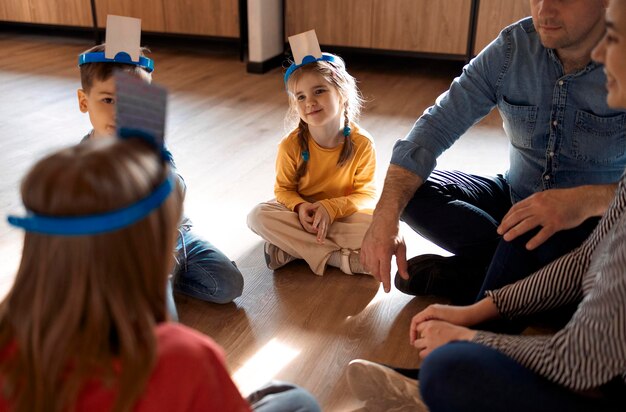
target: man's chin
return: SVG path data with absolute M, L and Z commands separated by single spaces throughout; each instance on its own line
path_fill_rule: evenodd
M 544 47 L 550 49 L 559 49 L 566 48 L 569 46 L 569 42 L 564 39 L 555 37 L 548 35 L 544 36 L 541 36 L 541 42 Z

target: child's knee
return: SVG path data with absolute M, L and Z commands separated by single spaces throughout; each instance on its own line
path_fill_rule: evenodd
M 243 291 L 244 283 L 243 275 L 242 274 L 237 267 L 233 265 L 233 269 L 228 274 L 230 275 L 227 277 L 228 281 L 228 290 L 227 297 L 231 301 L 241 296 Z
M 218 269 L 213 267 L 212 276 L 216 286 L 215 291 L 210 298 L 213 302 L 223 304 L 232 302 L 236 298 L 240 297 L 243 291 L 244 283 L 243 275 L 234 264 L 235 263 L 228 261 L 230 262 L 222 262 Z
M 255 206 L 249 213 L 247 217 L 247 224 L 250 229 L 256 233 L 261 229 L 267 226 L 269 215 L 269 209 L 266 204 L 262 203 Z

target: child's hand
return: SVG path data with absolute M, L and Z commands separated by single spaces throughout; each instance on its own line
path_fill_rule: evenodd
M 298 215 L 299 220 L 304 230 L 315 235 L 318 231 L 312 227 L 313 224 L 316 208 L 312 203 L 304 202 L 299 204 L 296 208 Z
M 316 207 L 312 226 L 317 233 L 317 241 L 319 244 L 323 244 L 327 234 L 328 228 L 330 224 L 330 217 L 325 207 L 321 203 L 317 202 L 312 206 Z

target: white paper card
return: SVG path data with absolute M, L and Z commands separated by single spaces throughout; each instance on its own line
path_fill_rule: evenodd
M 113 59 L 120 52 L 124 52 L 128 54 L 133 62 L 138 62 L 140 57 L 141 21 L 141 19 L 122 16 L 107 15 L 105 55 L 106 58 Z
M 288 37 L 294 59 L 294 62 L 298 65 L 302 64 L 303 59 L 307 56 L 310 55 L 318 59 L 322 57 L 322 53 L 316 34 L 315 29 Z

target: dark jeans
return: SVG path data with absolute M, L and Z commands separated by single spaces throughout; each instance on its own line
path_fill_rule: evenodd
M 464 411 L 551 412 L 557 411 L 592 412 L 624 411 L 626 386 L 617 379 L 606 385 L 591 396 L 577 393 L 550 381 L 526 368 L 500 352 L 485 346 L 468 342 L 452 342 L 435 350 L 425 359 L 419 372 L 420 389 L 422 397 L 431 412 Z
M 589 219 L 577 228 L 558 232 L 543 244 L 533 251 L 526 250 L 525 243 L 537 232 L 528 233 L 513 241 L 507 243 L 497 234 L 496 230 L 502 219 L 511 207 L 510 188 L 503 176 L 489 177 L 472 175 L 457 171 L 439 171 L 435 170 L 416 193 L 402 213 L 402 220 L 422 236 L 459 257 L 467 260 L 468 276 L 477 276 L 476 289 L 466 291 L 470 301 L 474 297 L 483 298 L 485 290 L 498 288 L 524 278 L 559 257 L 579 246 L 594 229 L 599 219 Z

